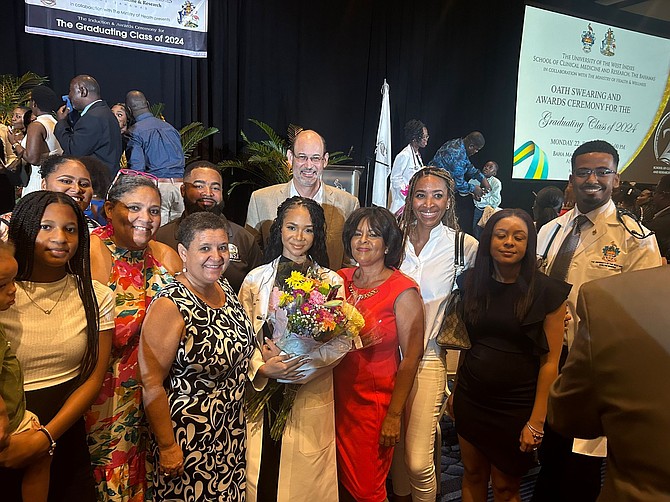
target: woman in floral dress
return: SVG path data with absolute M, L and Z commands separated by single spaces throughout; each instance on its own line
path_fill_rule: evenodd
M 113 289 L 116 299 L 116 313 L 111 362 L 99 396 L 86 417 L 89 447 L 98 493 L 98 500 L 138 502 L 152 499 L 147 473 L 151 463 L 147 457 L 148 447 L 148 431 L 141 406 L 142 398 L 138 375 L 138 347 L 141 325 L 148 305 L 159 289 L 172 280 L 172 274 L 181 268 L 181 260 L 172 249 L 151 239 L 160 225 L 160 195 L 154 180 L 135 172 L 122 170 L 110 189 L 104 207 L 109 225 L 95 230 L 91 240 L 91 260 L 93 277 Z

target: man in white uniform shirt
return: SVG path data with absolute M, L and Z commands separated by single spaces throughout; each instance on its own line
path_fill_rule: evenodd
M 640 223 L 626 215 L 619 215 L 611 199 L 612 189 L 620 185 L 617 170 L 619 158 L 617 150 L 609 143 L 600 140 L 583 143 L 572 155 L 572 173 L 570 177 L 576 199 L 576 207 L 543 226 L 538 235 L 538 250 L 544 271 L 573 285 L 568 300 L 568 311 L 572 317 L 567 326 L 559 372 L 574 338 L 574 331 L 578 319 L 575 307 L 578 293 L 582 283 L 631 271 L 661 266 L 662 262 L 656 239 Z M 540 453 L 542 468 L 537 480 L 533 500 L 538 502 L 565 501 L 595 501 L 600 491 L 600 472 L 602 457 L 606 456 L 606 439 L 586 440 L 562 438 L 545 426 L 545 434 Z M 573 256 L 561 267 L 562 256 L 565 252 L 563 243 L 576 234 L 577 241 Z
M 324 184 L 321 179 L 323 171 L 328 162 L 325 141 L 319 134 L 311 130 L 303 130 L 295 138 L 293 144 L 287 153 L 288 162 L 292 166 L 293 176 L 292 180 L 284 184 L 273 185 L 253 192 L 249 203 L 246 224 L 246 228 L 256 236 L 262 248 L 268 239 L 270 226 L 277 215 L 277 208 L 286 199 L 295 196 L 300 196 L 313 199 L 323 207 L 326 221 L 326 245 L 330 264 L 319 264 L 336 271 L 344 264 L 344 249 L 341 236 L 345 220 L 359 205 L 358 199 L 347 192 Z

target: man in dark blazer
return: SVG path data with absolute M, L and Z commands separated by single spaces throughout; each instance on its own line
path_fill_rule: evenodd
M 339 270 L 345 262 L 342 232 L 346 219 L 359 205 L 358 199 L 344 190 L 326 185 L 321 179 L 323 171 L 329 160 L 324 139 L 315 131 L 303 130 L 296 136 L 293 144 L 287 153 L 288 160 L 292 167 L 294 177 L 288 183 L 273 185 L 253 192 L 249 203 L 246 224 L 246 228 L 255 235 L 262 247 L 267 241 L 270 227 L 277 214 L 277 208 L 286 199 L 297 195 L 313 199 L 323 207 L 326 221 L 326 245 L 330 264 L 322 264 L 333 270 Z
M 69 98 L 75 111 L 71 113 L 65 105 L 58 110 L 57 114 L 58 122 L 55 128 L 54 132 L 65 154 L 78 157 L 93 155 L 102 161 L 108 168 L 113 177 L 119 169 L 119 163 L 122 153 L 122 143 L 119 125 L 117 120 L 106 103 L 100 98 L 100 86 L 93 77 L 86 75 L 79 75 L 71 80 L 69 90 Z
M 649 221 L 647 225 L 650 230 L 654 231 L 662 255 L 666 260 L 670 260 L 670 175 L 664 175 L 660 180 L 654 191 L 653 197 L 653 201 L 656 212 L 653 218 Z
M 579 317 L 577 333 L 562 373 L 551 388 L 548 406 L 548 420 L 554 430 L 569 437 L 592 438 L 606 436 L 608 441 L 607 476 L 598 501 L 618 501 L 655 502 L 670 501 L 670 375 L 670 310 L 665 306 L 670 292 L 670 267 L 664 266 L 605 278 L 584 284 L 579 293 L 577 309 Z

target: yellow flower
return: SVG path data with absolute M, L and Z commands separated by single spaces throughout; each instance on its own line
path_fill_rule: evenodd
M 306 280 L 305 276 L 301 273 L 297 271 L 292 271 L 290 276 L 285 281 L 288 286 L 292 288 L 296 288 L 297 285 Z
M 355 307 L 348 303 L 344 302 L 342 305 L 342 310 L 346 317 L 348 321 L 346 329 L 349 334 L 353 337 L 357 336 L 365 325 L 365 319 L 361 314 Z
M 296 289 L 304 291 L 306 293 L 310 293 L 314 287 L 314 283 L 310 280 L 309 279 L 305 279 L 294 286 L 293 285 L 294 289 Z
M 288 293 L 282 292 L 280 296 L 279 303 L 280 306 L 285 306 L 290 303 L 294 301 L 294 297 Z

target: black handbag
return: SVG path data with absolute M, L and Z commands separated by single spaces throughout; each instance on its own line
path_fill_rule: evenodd
M 445 313 L 438 333 L 436 339 L 436 343 L 442 348 L 454 350 L 466 350 L 471 348 L 471 342 L 464 322 L 462 318 L 462 310 L 460 290 L 452 290 L 457 277 L 462 272 L 465 267 L 464 258 L 464 245 L 465 233 L 458 231 L 455 237 L 454 264 L 454 279 L 452 283 L 451 294 L 445 306 Z

